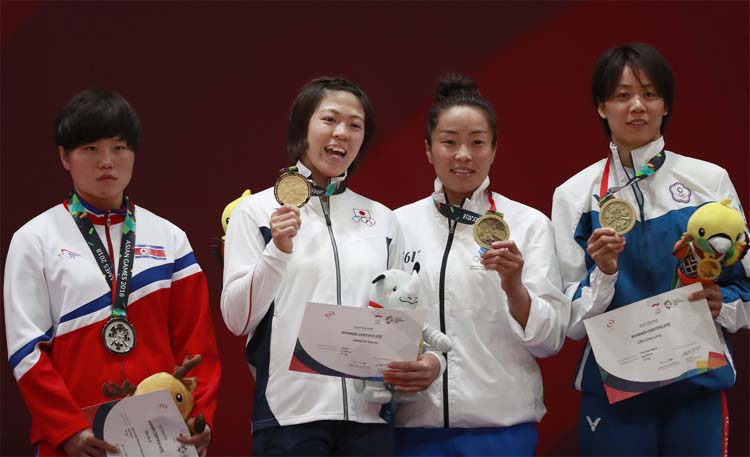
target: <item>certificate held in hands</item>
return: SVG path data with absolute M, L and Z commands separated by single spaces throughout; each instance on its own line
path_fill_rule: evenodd
M 167 389 L 129 397 L 82 409 L 83 413 L 90 421 L 95 436 L 117 446 L 120 451 L 119 457 L 129 457 L 138 456 L 142 457 L 161 456 L 198 457 L 195 446 L 182 444 L 176 440 L 178 435 L 191 436 L 186 424 Z M 108 456 L 117 456 L 108 452 Z
M 290 370 L 332 376 L 372 380 L 381 380 L 383 371 L 389 362 L 416 360 L 422 335 L 422 331 L 427 313 L 426 309 L 400 309 L 362 308 L 314 303 L 307 303 L 298 337 L 289 367 Z
M 702 289 L 701 283 L 697 283 L 639 301 L 585 320 L 584 325 L 598 365 L 608 399 L 611 404 L 707 371 L 725 366 L 727 362 L 716 328 L 705 299 L 690 302 L 687 296 Z

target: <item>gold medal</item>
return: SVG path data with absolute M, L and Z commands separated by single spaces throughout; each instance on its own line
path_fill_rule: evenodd
M 310 197 L 312 192 L 310 183 L 304 176 L 296 172 L 290 171 L 284 173 L 278 177 L 274 185 L 274 195 L 276 199 L 281 205 L 290 204 L 299 207 L 305 206 Z
M 699 278 L 706 280 L 714 280 L 718 278 L 721 273 L 722 268 L 720 263 L 716 259 L 707 257 L 702 259 L 698 262 L 697 271 Z
M 500 214 L 496 213 L 487 213 L 478 219 L 473 226 L 473 233 L 475 241 L 482 247 L 486 249 L 491 249 L 491 244 L 496 241 L 504 241 L 508 239 L 510 234 L 509 227 Z
M 599 222 L 601 227 L 613 228 L 617 235 L 623 235 L 627 233 L 634 227 L 636 218 L 635 211 L 632 205 L 626 200 L 615 198 L 610 198 L 600 207 L 599 218 Z

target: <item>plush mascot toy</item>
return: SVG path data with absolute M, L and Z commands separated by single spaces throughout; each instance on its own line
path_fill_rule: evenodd
M 106 383 L 101 387 L 106 397 L 112 398 L 124 395 L 141 395 L 165 389 L 169 391 L 182 416 L 186 421 L 191 434 L 201 433 L 205 428 L 206 424 L 204 416 L 200 414 L 195 417 L 190 417 L 194 402 L 193 395 L 197 382 L 195 377 L 186 377 L 186 373 L 199 364 L 202 358 L 199 354 L 191 358 L 186 356 L 182 366 L 176 366 L 172 375 L 161 371 L 142 380 L 136 387 L 126 380 L 121 387 L 114 383 Z
M 211 251 L 219 262 L 223 264 L 224 250 L 225 236 L 231 214 L 237 205 L 244 199 L 251 195 L 251 191 L 248 189 L 243 192 L 241 196 L 227 204 L 222 213 L 221 218 L 221 222 L 224 234 L 221 238 L 214 238 L 211 245 Z
M 706 285 L 712 284 L 722 273 L 723 267 L 732 265 L 742 259 L 748 250 L 748 243 L 750 236 L 747 231 L 743 218 L 739 211 L 729 206 L 731 199 L 727 198 L 721 201 L 705 204 L 695 211 L 688 221 L 687 230 L 675 245 L 672 253 L 679 259 L 677 271 L 677 275 L 682 285 L 700 282 Z
M 405 272 L 401 270 L 389 270 L 379 275 L 372 281 L 369 306 L 375 308 L 404 309 L 414 309 L 419 305 L 418 292 L 418 280 L 419 264 L 416 263 L 411 274 Z M 363 393 L 367 401 L 377 403 L 387 403 L 395 397 L 382 381 L 355 380 L 355 391 Z M 425 323 L 422 334 L 422 339 L 424 343 L 441 352 L 449 352 L 452 348 L 452 343 L 448 336 Z M 412 395 L 400 395 L 396 393 L 395 400 L 406 401 L 416 398 Z

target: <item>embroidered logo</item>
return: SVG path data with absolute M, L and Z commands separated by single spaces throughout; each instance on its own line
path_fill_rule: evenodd
M 353 208 L 354 215 L 352 219 L 355 222 L 360 222 L 365 224 L 371 226 L 375 225 L 375 220 L 371 216 L 369 211 L 361 209 Z
M 598 416 L 593 422 L 589 416 L 586 416 L 586 418 L 590 427 L 592 432 L 596 432 L 595 431 L 601 420 L 600 416 L 599 418 Z
M 680 182 L 676 182 L 669 187 L 669 189 L 673 200 L 683 203 L 687 203 L 690 201 L 692 193 L 690 189 Z
M 58 256 L 65 259 L 74 259 L 80 257 L 81 257 L 81 255 L 72 251 L 65 249 L 61 249 L 60 254 L 59 252 Z
M 158 246 L 142 244 L 137 244 L 135 247 L 135 258 L 149 258 L 157 260 L 166 260 L 166 254 L 165 250 L 163 246 Z

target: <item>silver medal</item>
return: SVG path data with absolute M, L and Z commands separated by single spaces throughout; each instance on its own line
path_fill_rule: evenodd
M 126 319 L 120 318 L 110 318 L 102 329 L 102 339 L 107 350 L 116 355 L 122 355 L 131 351 L 135 345 L 136 337 L 134 327 Z

